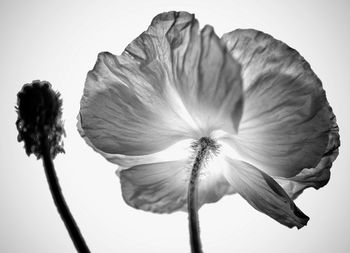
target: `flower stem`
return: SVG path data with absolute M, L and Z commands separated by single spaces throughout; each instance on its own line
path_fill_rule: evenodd
M 87 246 L 73 217 L 72 216 L 63 196 L 55 170 L 48 143 L 47 135 L 41 138 L 42 154 L 43 163 L 47 179 L 54 202 L 61 217 L 64 223 L 75 246 L 76 250 L 80 253 L 88 253 L 90 252 Z
M 199 140 L 199 141 L 196 145 L 197 151 L 198 149 L 195 159 L 191 173 L 188 190 L 188 201 L 189 227 L 190 236 L 191 252 L 194 253 L 202 253 L 202 249 L 200 237 L 200 232 L 198 214 L 198 179 L 200 170 L 203 164 L 208 157 L 210 150 L 212 150 L 214 143 L 210 138 L 204 137 Z

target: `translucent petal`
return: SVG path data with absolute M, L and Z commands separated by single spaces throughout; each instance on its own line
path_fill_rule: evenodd
M 123 198 L 127 204 L 135 208 L 158 213 L 169 213 L 186 208 L 187 202 L 187 182 L 188 178 L 186 167 L 187 163 L 184 159 L 179 161 L 174 161 L 141 165 L 136 166 L 126 170 L 119 171 L 120 181 L 121 182 Z
M 97 149 L 107 153 L 130 155 L 145 155 L 159 151 L 182 139 L 189 138 L 193 133 L 190 125 L 182 119 L 179 111 L 172 110 L 172 100 L 168 99 L 155 89 L 146 79 L 146 73 L 142 73 L 139 67 L 121 62 L 127 57 L 117 57 L 107 53 L 101 53 L 93 70 L 88 73 L 81 105 L 78 127 L 80 132 L 83 137 L 88 139 L 91 144 Z M 161 83 L 161 80 L 154 80 L 153 85 L 156 82 Z
M 116 56 L 106 52 L 99 54 L 95 67 L 88 73 L 81 105 L 79 120 L 80 132 L 96 149 L 106 153 L 129 155 L 147 155 L 161 150 L 180 140 L 188 138 L 198 138 L 208 135 L 213 128 L 223 128 L 229 132 L 234 132 L 238 126 L 242 110 L 242 90 L 239 64 L 233 60 L 211 27 L 207 26 L 199 32 L 198 23 L 194 16 L 184 12 L 170 12 L 161 14 L 154 18 L 149 28 L 131 43 L 127 47 L 121 56 Z
M 122 192 L 124 200 L 131 206 L 135 208 L 158 213 L 169 213 L 179 210 L 187 211 L 187 202 L 188 186 L 194 159 L 188 152 L 188 158 L 181 160 L 142 164 L 126 169 L 122 169 L 118 170 L 122 187 Z M 234 193 L 234 188 L 228 182 L 224 176 L 222 171 L 227 164 L 218 158 L 208 159 L 208 162 L 200 171 L 198 183 L 198 206 L 200 207 L 206 203 L 212 203 L 217 201 L 225 195 Z
M 289 178 L 296 175 L 305 168 L 315 168 L 326 151 L 327 146 L 330 141 L 330 134 L 333 130 L 331 117 L 335 117 L 330 108 L 320 81 L 312 71 L 308 63 L 300 56 L 298 52 L 292 49 L 285 44 L 264 33 L 253 30 L 237 30 L 223 36 L 223 40 L 234 58 L 242 64 L 242 70 L 245 102 L 243 114 L 239 129 L 239 134 L 229 140 L 230 144 L 236 147 L 245 160 L 273 176 Z
M 234 146 L 246 161 L 262 169 L 270 175 L 288 177 L 296 175 L 304 168 L 311 168 L 316 166 L 324 153 L 327 146 L 329 132 L 331 127 L 330 125 L 328 105 L 325 98 L 324 93 L 316 91 L 309 85 L 287 76 L 274 74 L 268 76 L 264 76 L 248 89 L 246 93 L 246 102 L 242 119 L 238 135 L 231 138 L 229 142 Z
M 194 140 L 188 139 L 180 141 L 161 151 L 154 153 L 146 155 L 126 155 L 116 154 L 104 152 L 94 147 L 94 146 L 87 137 L 84 138 L 88 145 L 94 148 L 96 152 L 100 153 L 104 157 L 109 161 L 118 165 L 119 170 L 122 170 L 139 165 L 172 161 L 177 160 L 188 159 L 189 154 L 193 151 L 191 145 Z M 79 123 L 78 126 L 79 129 Z
M 294 203 L 288 196 L 281 186 L 268 175 L 250 164 L 229 158 L 226 158 L 227 162 L 232 166 L 224 171 L 227 179 L 244 199 L 257 210 L 266 214 L 277 221 L 286 226 L 300 228 L 306 225 L 309 219 Z
M 332 128 L 329 134 L 329 138 L 327 148 L 320 161 L 315 168 L 307 168 L 303 169 L 300 173 L 295 176 L 291 178 L 286 178 L 276 177 L 275 180 L 282 186 L 289 196 L 293 199 L 297 198 L 303 191 L 305 189 L 309 187 L 313 187 L 317 190 L 327 184 L 330 178 L 330 169 L 334 160 L 335 160 L 338 155 L 338 150 L 340 143 L 338 131 L 339 131 L 336 121 L 335 117 L 331 111 Z
M 240 65 L 235 61 L 210 26 L 205 26 L 200 32 L 198 21 L 191 14 L 184 12 L 168 12 L 156 16 L 148 30 L 130 44 L 126 49 L 125 53 L 136 57 L 141 63 L 145 62 L 153 68 L 158 69 L 164 69 L 171 90 L 178 94 L 190 115 L 186 115 L 200 132 L 199 137 L 208 136 L 211 129 L 222 128 L 233 133 L 239 124 L 242 110 L 242 85 Z
M 322 89 L 321 82 L 312 70 L 308 62 L 294 49 L 282 42 L 263 32 L 251 29 L 238 29 L 223 35 L 222 40 L 233 57 L 240 63 L 242 67 L 243 87 L 244 91 L 246 90 L 259 79 L 262 75 L 270 73 L 279 73 L 291 76 L 291 78 L 297 78 L 319 89 Z
M 212 203 L 216 202 L 222 198 L 223 196 L 232 194 L 236 192 L 235 188 L 228 182 L 224 175 L 224 171 L 229 165 L 223 158 L 223 153 L 220 149 L 217 155 L 211 155 L 200 170 L 198 186 L 198 203 L 199 207 L 206 203 Z

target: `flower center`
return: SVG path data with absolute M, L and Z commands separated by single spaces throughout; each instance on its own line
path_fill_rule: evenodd
M 193 166 L 191 169 L 191 179 L 196 179 L 194 180 L 205 178 L 206 174 L 211 172 L 206 170 L 207 165 L 209 164 L 209 160 L 213 159 L 217 154 L 218 156 L 220 146 L 215 140 L 215 139 L 208 137 L 203 137 L 196 141 L 194 142 L 191 147 L 194 152 L 193 157 Z
M 209 158 L 213 157 L 212 156 L 217 154 L 219 150 L 219 146 L 214 139 L 213 139 L 209 137 L 203 137 L 196 141 L 192 144 L 192 148 L 195 152 L 195 157 L 194 161 L 193 170 L 195 169 L 198 172 L 202 166 L 206 164 Z

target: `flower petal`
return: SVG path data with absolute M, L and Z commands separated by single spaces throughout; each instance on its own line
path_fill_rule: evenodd
M 127 204 L 135 208 L 158 213 L 170 213 L 174 211 L 180 210 L 185 208 L 187 204 L 187 184 L 188 176 L 186 172 L 187 160 L 181 160 L 175 161 L 140 165 L 136 166 L 126 170 L 120 170 L 119 173 L 123 197 Z
M 275 180 L 282 186 L 289 196 L 293 199 L 297 198 L 303 191 L 305 189 L 309 187 L 313 187 L 317 190 L 327 184 L 330 178 L 330 169 L 334 160 L 335 160 L 338 155 L 338 150 L 340 143 L 338 131 L 339 131 L 334 114 L 331 112 L 332 129 L 329 134 L 329 138 L 327 148 L 324 153 L 320 161 L 315 168 L 306 168 L 302 170 L 299 174 L 291 178 L 286 178 L 276 177 Z
M 82 97 L 78 127 L 80 134 L 92 144 L 94 148 L 106 153 L 130 155 L 145 155 L 159 151 L 178 141 L 189 137 L 192 133 L 191 127 L 183 120 L 177 111 L 174 111 L 170 104 L 171 102 L 151 85 L 146 78 L 148 72 L 150 76 L 155 74 L 145 70 L 143 74 L 140 67 L 135 65 L 133 62 L 127 63 L 127 60 L 132 61 L 132 58 L 122 57 L 117 57 L 108 53 L 101 53 L 93 70 L 89 72 L 86 80 L 83 98 Z M 161 82 L 161 80 L 154 80 L 153 84 Z
M 214 203 L 221 199 L 223 196 L 232 194 L 236 192 L 235 188 L 229 183 L 224 175 L 224 171 L 230 166 L 223 158 L 222 154 L 219 149 L 218 154 L 210 156 L 204 164 L 200 171 L 198 183 L 198 206 L 200 207 L 206 203 Z M 193 166 L 194 161 L 192 161 Z
M 322 90 L 322 86 L 320 81 L 312 70 L 308 62 L 294 49 L 282 42 L 263 32 L 252 29 L 238 29 L 223 35 L 222 40 L 231 54 L 242 66 L 243 86 L 244 92 L 261 77 L 261 75 L 269 73 L 280 73 L 302 80 L 310 85 Z
M 227 156 L 226 160 L 232 166 L 224 172 L 227 179 L 234 187 L 241 196 L 251 205 L 256 209 L 268 215 L 282 224 L 291 228 L 295 226 L 300 228 L 306 225 L 309 219 L 294 203 L 288 196 L 281 186 L 269 176 L 255 167 L 247 163 L 229 158 Z
M 192 157 L 188 157 L 187 159 L 172 161 L 143 164 L 138 165 L 128 169 L 121 169 L 116 173 L 119 175 L 122 187 L 122 191 L 123 197 L 126 203 L 135 208 L 158 213 L 169 213 L 179 210 L 187 211 L 187 202 L 188 186 L 192 167 L 194 162 Z M 212 161 L 208 161 L 208 167 L 201 169 L 198 182 L 198 206 L 200 207 L 206 203 L 212 203 L 217 201 L 225 195 L 234 193 L 234 189 L 227 181 L 222 172 L 227 163 L 220 163 L 217 158 Z
M 300 81 L 280 74 L 273 74 L 264 76 L 248 89 L 245 98 L 246 102 L 242 119 L 238 135 L 232 137 L 231 142 L 246 161 L 262 169 L 269 174 L 276 176 L 290 177 L 295 175 L 305 168 L 311 168 L 316 166 L 324 153 L 327 146 L 329 132 L 331 127 L 330 125 L 328 105 L 323 92 L 319 92 L 311 86 Z
M 245 103 L 238 136 L 233 136 L 229 142 L 237 148 L 246 161 L 261 169 L 271 175 L 282 177 L 293 177 L 303 169 L 316 167 L 325 152 L 332 127 L 332 123 L 330 119 L 332 114 L 320 81 L 312 71 L 309 65 L 297 52 L 281 42 L 264 33 L 252 30 L 237 30 L 223 36 L 223 40 L 232 54 L 242 65 L 243 83 L 244 87 Z
M 196 126 L 197 130 L 201 132 L 199 137 L 208 136 L 210 132 L 208 129 L 221 128 L 233 133 L 238 126 L 242 111 L 242 89 L 241 70 L 240 66 L 232 57 L 213 30 L 212 26 L 205 26 L 200 32 L 198 22 L 193 15 L 186 12 L 169 12 L 160 14 L 154 18 L 151 25 L 148 30 L 130 44 L 126 49 L 126 55 L 137 56 L 141 63 L 146 60 L 146 63 L 153 62 L 149 67 L 156 68 L 163 68 L 166 75 L 170 90 L 175 90 L 175 94 L 179 94 L 180 99 L 184 104 L 189 114 L 186 118 L 189 116 Z M 151 48 L 151 54 L 146 52 Z
M 187 159 L 189 153 L 193 151 L 191 145 L 194 140 L 188 139 L 180 141 L 161 151 L 147 155 L 138 155 L 140 156 L 132 155 L 126 155 L 116 154 L 104 152 L 96 148 L 90 141 L 86 136 L 83 136 L 87 144 L 92 147 L 95 151 L 99 153 L 109 161 L 113 163 L 117 164 L 119 169 L 122 170 L 139 165 L 153 163 L 165 162 L 177 160 Z M 79 126 L 79 121 L 78 124 L 78 129 L 80 129 Z
M 182 139 L 208 136 L 211 129 L 222 127 L 232 133 L 238 126 L 242 111 L 242 90 L 239 64 L 233 60 L 211 27 L 207 26 L 200 33 L 198 23 L 194 16 L 184 12 L 170 12 L 161 14 L 154 18 L 150 27 L 131 43 L 127 47 L 121 56 L 116 56 L 106 52 L 100 54 L 93 70 L 88 73 L 81 105 L 79 119 L 80 133 L 87 138 L 94 148 L 106 153 L 129 155 L 145 155 L 157 152 Z

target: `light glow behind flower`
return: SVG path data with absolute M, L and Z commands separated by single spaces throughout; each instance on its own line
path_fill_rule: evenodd
M 215 202 L 227 194 L 238 193 L 248 201 L 253 207 L 289 227 L 306 225 L 309 218 L 297 208 L 293 201 L 306 187 L 319 188 L 328 182 L 330 168 L 338 153 L 339 141 L 338 128 L 320 81 L 312 71 L 309 65 L 295 50 L 266 34 L 253 30 L 236 30 L 219 38 L 209 25 L 200 30 L 195 16 L 184 12 L 169 12 L 156 16 L 148 29 L 131 43 L 119 57 L 106 52 L 99 54 L 95 67 L 88 74 L 82 99 L 78 125 L 79 132 L 88 144 L 110 161 L 119 165 L 118 173 L 122 187 L 123 198 L 129 205 L 139 209 L 160 213 L 169 213 L 187 208 L 188 183 L 195 157 L 192 145 L 204 136 L 218 144 L 217 154 L 208 160 L 200 171 L 198 189 L 198 205 Z

